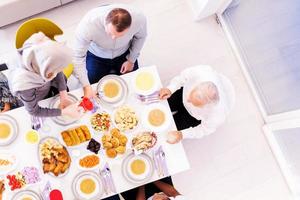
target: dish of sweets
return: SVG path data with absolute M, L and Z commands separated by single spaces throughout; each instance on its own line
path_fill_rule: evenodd
M 16 120 L 12 117 L 10 115 L 4 114 L 0 114 L 0 146 L 6 146 L 10 144 L 14 141 L 17 136 L 18 132 L 18 124 Z
M 103 146 L 106 151 L 106 155 L 110 158 L 114 158 L 119 154 L 124 154 L 126 150 L 127 138 L 126 136 L 119 131 L 119 129 L 115 128 L 113 128 L 110 132 L 109 134 L 104 134 L 102 137 L 102 142 Z
M 61 133 L 62 138 L 66 145 L 69 146 L 75 146 L 90 140 L 91 138 L 91 134 L 87 126 L 85 125 L 81 125 L 81 126 L 70 128 L 62 132 Z
M 115 123 L 118 129 L 119 129 L 122 131 L 130 130 L 136 127 L 138 123 L 138 118 L 136 113 L 131 107 L 127 106 L 123 106 L 121 107 L 120 107 L 115 111 L 114 118 Z
M 56 139 L 49 137 L 42 140 L 39 145 L 39 154 L 43 169 L 43 173 L 48 173 L 55 176 L 64 175 L 69 168 L 71 163 L 71 159 L 68 152 L 64 146 L 59 143 Z
M 100 161 L 100 159 L 98 155 L 92 154 L 87 154 L 83 156 L 78 160 L 78 165 L 80 169 L 94 169 L 98 167 L 99 167 Z

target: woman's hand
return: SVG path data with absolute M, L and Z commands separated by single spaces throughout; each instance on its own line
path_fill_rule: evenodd
M 159 95 L 160 99 L 165 100 L 169 98 L 170 96 L 171 98 L 172 92 L 167 88 L 162 88 L 159 93 Z
M 60 93 L 60 109 L 63 109 L 72 104 L 73 102 L 69 99 L 68 94 L 66 90 L 62 91 Z
M 80 116 L 82 116 L 84 112 L 82 107 L 80 107 L 75 103 L 73 104 L 72 104 L 63 109 L 62 110 L 62 114 L 63 116 L 67 116 L 73 119 L 78 119 L 82 117 Z
M 167 142 L 171 144 L 173 144 L 177 143 L 182 140 L 183 136 L 182 137 L 182 132 L 178 131 L 172 131 L 168 133 L 167 138 Z

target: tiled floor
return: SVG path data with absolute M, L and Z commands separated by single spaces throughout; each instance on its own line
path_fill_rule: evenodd
M 237 98 L 236 106 L 225 124 L 215 133 L 205 138 L 196 141 L 188 140 L 183 142 L 191 164 L 191 170 L 174 176 L 175 184 L 179 191 L 183 193 L 191 200 L 286 200 L 290 198 L 289 191 L 271 152 L 261 129 L 263 121 L 237 62 L 228 44 L 221 28 L 212 17 L 197 23 L 192 20 L 192 11 L 185 0 L 124 0 L 120 1 L 104 0 L 79 0 L 65 6 L 37 15 L 49 18 L 58 23 L 65 31 L 64 39 L 72 46 L 73 40 L 73 32 L 80 18 L 90 9 L 99 5 L 115 2 L 122 2 L 129 3 L 143 10 L 148 18 L 149 35 L 139 60 L 142 65 L 158 65 L 162 80 L 165 84 L 176 74 L 186 67 L 198 64 L 209 64 L 230 78 L 236 88 Z M 13 49 L 14 34 L 20 23 L 16 23 L 0 30 L 0 61 L 5 59 L 7 53 Z

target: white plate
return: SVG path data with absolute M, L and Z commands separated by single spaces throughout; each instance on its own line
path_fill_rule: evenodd
M 77 121 L 79 120 L 75 119 L 77 120 L 68 117 L 58 116 L 56 117 L 52 117 L 52 120 L 56 123 L 63 126 L 72 124 L 76 122 Z M 57 96 L 52 99 L 51 98 L 50 104 L 50 108 L 59 108 L 60 101 L 60 97 L 58 96 Z M 69 93 L 68 94 L 69 100 L 73 102 L 74 103 L 78 102 L 79 101 L 77 97 Z
M 14 155 L 6 151 L 1 151 L 0 154 L 0 159 L 3 160 L 7 160 L 12 164 L 10 164 L 6 166 L 1 166 L 0 164 L 0 172 L 1 176 L 3 174 L 7 174 L 15 169 L 16 169 L 16 168 L 18 164 L 18 160 L 16 156 L 17 155 Z
M 77 165 L 80 170 L 92 170 L 97 169 L 101 166 L 100 165 L 101 160 L 99 155 L 94 153 L 88 153 L 84 155 L 79 157 L 76 162 Z M 80 165 L 80 160 L 87 156 L 88 156 L 90 155 L 97 156 L 99 159 L 99 163 L 93 167 L 89 168 L 83 167 Z
M 97 91 L 100 97 L 100 102 L 106 105 L 110 105 L 115 107 L 118 106 L 122 105 L 126 100 L 128 96 L 128 86 L 125 80 L 119 76 L 115 75 L 107 75 L 100 79 L 97 86 Z M 118 84 L 120 90 L 119 95 L 113 98 L 109 98 L 104 96 L 103 91 L 104 84 L 110 81 L 112 81 Z
M 71 166 L 71 163 L 68 169 L 62 174 L 60 174 L 57 176 L 55 176 L 52 172 L 44 173 L 43 170 L 43 164 L 42 160 L 41 149 L 40 145 L 44 143 L 46 140 L 50 139 L 54 140 L 64 147 L 67 150 L 67 148 L 59 142 L 59 140 L 53 137 L 46 137 L 42 139 L 41 139 L 38 145 L 38 157 L 40 162 L 41 168 L 41 170 L 43 174 L 47 174 L 49 175 L 57 178 L 65 176 L 69 171 Z M 67 151 L 68 152 L 69 156 L 70 156 L 69 152 Z M 71 158 L 71 162 L 72 164 L 72 160 Z
M 11 144 L 16 138 L 18 134 L 19 130 L 18 124 L 16 120 L 12 117 L 10 115 L 4 114 L 0 114 L 0 123 L 4 123 L 8 125 L 10 128 L 11 132 L 8 138 L 0 140 L 0 146 L 6 146 Z
M 136 130 L 136 129 L 138 126 L 140 122 L 139 115 L 135 109 L 130 106 L 126 105 L 124 105 L 119 107 L 115 110 L 114 111 L 112 117 L 113 115 L 113 122 L 114 126 L 120 130 L 122 132 L 128 131 L 132 131 Z M 116 123 L 116 114 L 118 110 L 122 107 L 125 107 L 123 106 L 128 107 L 133 111 L 134 111 L 135 115 L 136 115 L 137 123 L 135 126 L 130 129 L 125 129 L 125 130 L 120 128 L 119 124 Z
M 103 187 L 102 182 L 100 178 L 95 172 L 88 171 L 86 172 L 82 172 L 77 175 L 74 179 L 72 183 L 72 190 L 74 195 L 76 199 L 81 200 L 96 200 L 100 199 L 103 193 Z M 80 184 L 81 180 L 86 179 L 88 178 L 93 179 L 95 183 L 96 181 L 96 189 L 93 193 L 88 195 L 80 192 Z
M 25 197 L 30 198 L 33 200 L 41 200 L 41 197 L 35 192 L 31 190 L 23 190 L 17 193 L 13 196 L 12 200 L 23 200 Z
M 133 152 L 132 154 L 130 154 L 123 160 L 122 167 L 122 173 L 126 180 L 133 183 L 138 184 L 146 183 L 152 176 L 154 171 L 153 164 L 151 157 L 144 153 L 137 155 L 136 156 Z M 145 172 L 143 174 L 137 175 L 131 172 L 131 166 L 132 161 L 139 159 L 145 162 L 146 166 Z
M 91 140 L 88 140 L 79 144 L 72 146 L 68 146 L 63 139 L 61 132 L 62 134 L 62 132 L 67 130 L 70 129 L 74 129 L 81 126 L 81 125 L 85 125 L 86 124 L 80 124 L 76 125 L 66 126 L 66 128 L 62 131 L 60 131 L 59 135 L 59 139 L 58 139 L 61 144 L 69 149 L 79 148 L 87 146 L 89 141 Z M 92 133 L 90 129 L 92 129 L 86 125 L 89 128 L 87 129 L 91 132 L 90 133 L 92 139 Z
M 154 104 L 151 104 L 143 110 L 142 121 L 142 122 L 144 126 L 152 131 L 157 132 L 161 132 L 167 130 L 170 125 L 172 117 L 170 110 L 165 105 L 158 103 Z M 158 109 L 162 111 L 165 115 L 165 121 L 159 126 L 155 126 L 150 123 L 148 119 L 149 114 L 153 109 Z
M 158 78 L 152 70 L 145 67 L 146 68 L 141 68 L 136 71 L 135 70 L 134 78 L 132 80 L 132 84 L 134 89 L 137 94 L 144 95 L 148 95 L 153 93 L 159 89 L 159 82 Z M 146 90 L 142 90 L 142 89 L 138 87 L 136 83 L 139 76 L 141 76 L 141 74 L 145 74 L 145 75 L 149 76 L 149 79 L 152 79 L 153 83 L 151 87 L 150 88 Z

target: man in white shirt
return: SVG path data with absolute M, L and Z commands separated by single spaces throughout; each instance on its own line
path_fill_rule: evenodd
M 181 74 L 173 78 L 168 86 L 160 90 L 160 99 L 168 99 L 171 110 L 175 113 L 173 115 L 178 131 L 172 131 L 168 133 L 167 141 L 172 144 L 176 143 L 185 138 L 199 138 L 212 133 L 224 122 L 235 101 L 235 94 L 233 86 L 227 78 L 213 70 L 210 66 L 202 65 L 200 66 L 190 67 L 181 72 Z
M 98 7 L 88 12 L 81 21 L 78 26 L 75 34 L 74 57 L 73 61 L 74 65 L 74 74 L 79 80 L 83 86 L 84 90 L 84 94 L 87 98 L 93 96 L 93 93 L 90 84 L 96 83 L 104 76 L 113 72 L 115 74 L 119 75 L 138 69 L 138 64 L 137 59 L 144 44 L 147 34 L 147 26 L 145 16 L 137 10 L 130 7 L 131 6 L 120 4 L 114 4 Z

